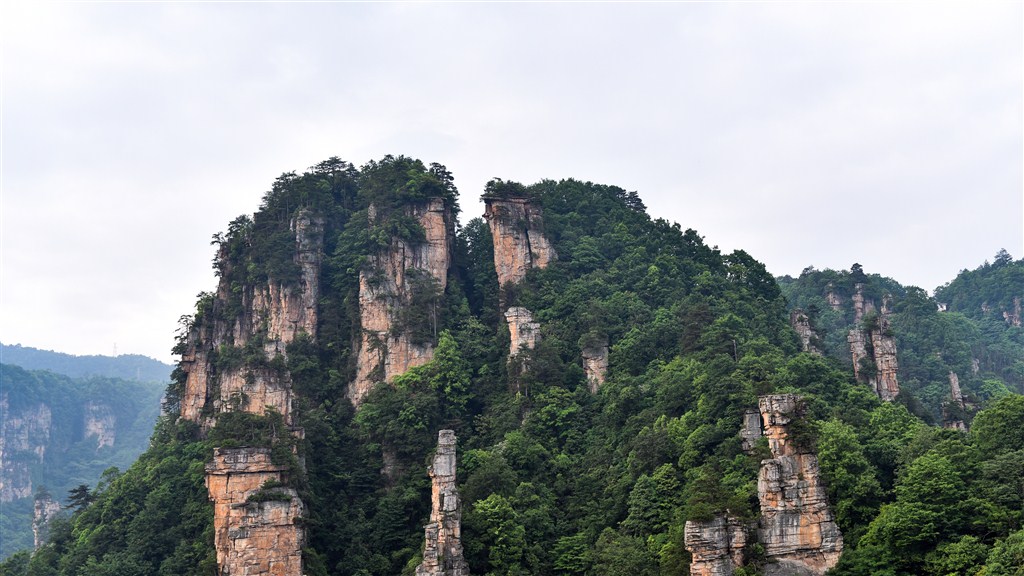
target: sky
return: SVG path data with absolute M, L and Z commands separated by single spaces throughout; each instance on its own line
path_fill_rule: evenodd
M 798 275 L 806 267 L 848 269 L 851 264 L 930 291 L 1006 249 L 1015 259 L 1024 256 L 1024 35 L 1023 2 L 337 3 L 35 2 L 0 3 L 0 341 L 77 354 L 139 353 L 169 362 L 179 317 L 192 312 L 197 293 L 215 289 L 210 239 L 239 214 L 254 212 L 275 178 L 336 155 L 358 166 L 392 153 L 444 164 L 454 174 L 465 219 L 483 213 L 478 197 L 492 176 L 524 183 L 569 177 L 637 191 L 651 214 L 697 230 L 709 245 L 747 251 L 776 275 Z

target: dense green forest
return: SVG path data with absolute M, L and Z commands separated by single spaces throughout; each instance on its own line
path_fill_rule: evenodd
M 4 448 L 2 452 L 4 499 L 0 507 L 0 558 L 19 550 L 32 548 L 33 497 L 41 492 L 62 503 L 71 489 L 81 486 L 93 486 L 106 470 L 113 468 L 127 469 L 147 447 L 160 409 L 160 399 L 167 381 L 139 382 L 104 376 L 75 378 L 45 370 L 26 370 L 16 365 L 0 364 L 0 391 Z
M 223 412 L 205 437 L 195 423 L 177 418 L 187 375 L 179 369 L 149 448 L 126 472 L 108 474 L 72 518 L 52 525 L 51 541 L 33 556 L 15 555 L 0 567 L 0 575 L 216 575 L 212 511 L 203 479 L 215 446 L 269 446 L 286 462 L 294 447 L 305 468 L 290 479 L 307 506 L 305 568 L 309 576 L 411 575 L 420 558 L 430 501 L 427 466 L 440 428 L 452 428 L 458 435 L 465 554 L 474 575 L 688 575 L 690 556 L 683 545 L 684 524 L 725 512 L 747 520 L 758 516 L 757 473 L 767 445 L 744 453 L 739 434 L 745 411 L 756 408 L 759 394 L 794 392 L 806 400 L 799 441 L 815 449 L 846 548 L 835 575 L 1021 574 L 1024 558 L 1024 396 L 1020 396 L 1020 327 L 1000 328 L 1006 350 L 979 336 L 949 295 L 950 312 L 941 314 L 927 293 L 872 276 L 869 290 L 892 292 L 906 378 L 899 401 L 882 403 L 839 358 L 804 353 L 789 322 L 788 303 L 809 310 L 828 351 L 841 351 L 850 319 L 818 302 L 821 280 L 849 290 L 859 270 L 780 282 L 744 250 L 723 255 L 694 231 L 648 215 L 639 195 L 617 187 L 570 180 L 523 184 L 493 180 L 486 191 L 495 197 L 526 197 L 542 208 L 544 231 L 558 257 L 516 286 L 498 286 L 489 224 L 476 217 L 457 230 L 447 286 L 442 294 L 425 285 L 401 320 L 417 338 L 436 344 L 433 360 L 373 390 L 356 412 L 344 395 L 356 372 L 353 344 L 359 340 L 359 270 L 393 238 L 423 243 L 424 231 L 402 208 L 439 197 L 456 213 L 458 195 L 445 166 L 390 156 L 358 168 L 335 158 L 276 180 L 256 215 L 239 217 L 215 240 L 224 295 L 201 294 L 194 316 L 185 320 L 178 353 L 185 353 L 189 335 L 212 319 L 229 320 L 237 315 L 245 285 L 272 280 L 293 286 L 298 280 L 290 221 L 303 209 L 323 215 L 325 238 L 317 339 L 299 337 L 269 364 L 288 373 L 297 395 L 295 414 L 303 439 L 281 434 L 280 416 Z M 970 432 L 940 428 L 947 368 L 959 371 L 973 404 Z M 510 362 L 503 304 L 528 307 L 542 328 L 539 343 Z M 581 348 L 605 340 L 609 345 L 608 379 L 591 393 L 581 363 Z M 220 350 L 219 363 L 266 362 L 252 347 Z M 764 564 L 752 542 L 749 563 L 736 574 L 759 574 Z M 1005 304 L 1005 291 L 1021 287 L 993 282 L 989 305 Z M 971 357 L 983 363 L 974 376 Z
M 145 356 L 134 354 L 123 354 L 116 356 L 86 355 L 80 356 L 39 349 L 18 344 L 13 345 L 0 343 L 0 361 L 30 370 L 45 370 L 74 377 L 104 376 L 142 382 L 167 382 L 174 367 Z

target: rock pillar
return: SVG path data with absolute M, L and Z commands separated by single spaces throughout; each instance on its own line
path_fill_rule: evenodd
M 438 437 L 438 447 L 428 473 L 432 481 L 431 493 L 432 501 L 430 520 L 425 527 L 425 540 L 422 563 L 416 568 L 415 576 L 469 576 L 469 567 L 463 555 L 461 539 L 461 504 L 456 483 L 456 436 L 453 430 L 440 430 Z

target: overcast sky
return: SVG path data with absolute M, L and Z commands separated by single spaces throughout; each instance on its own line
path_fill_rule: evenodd
M 1016 259 L 1024 255 L 1022 2 L 786 3 L 224 3 L 35 3 L 2 3 L 2 245 L 0 249 L 0 341 L 81 354 L 140 353 L 168 361 L 178 317 L 191 312 L 197 292 L 215 289 L 210 238 L 238 214 L 253 212 L 276 176 L 337 156 L 358 165 L 392 152 L 444 164 L 454 173 L 466 217 L 480 215 L 482 185 L 493 176 L 529 183 L 545 178 L 575 178 L 637 190 L 653 216 L 679 222 L 726 251 L 743 248 L 777 274 L 798 275 L 804 267 L 846 269 L 852 264 L 931 290 L 1006 248 Z

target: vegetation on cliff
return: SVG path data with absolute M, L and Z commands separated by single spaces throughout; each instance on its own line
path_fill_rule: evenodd
M 486 222 L 473 218 L 456 234 L 446 290 L 407 314 L 416 323 L 431 306 L 431 329 L 418 332 L 434 346 L 433 360 L 373 389 L 356 412 L 345 394 L 355 375 L 354 345 L 359 341 L 359 273 L 395 236 L 414 244 L 424 237 L 401 207 L 440 197 L 455 211 L 456 195 L 446 168 L 401 157 L 388 157 L 358 170 L 337 158 L 277 180 L 255 217 L 239 219 L 218 239 L 220 273 L 243 292 L 252 281 L 295 281 L 287 224 L 303 209 L 324 217 L 325 237 L 317 334 L 292 340 L 276 369 L 286 371 L 296 395 L 294 417 L 305 433 L 294 449 L 306 472 L 289 478 L 307 508 L 305 566 L 307 574 L 350 576 L 412 574 L 418 564 L 431 499 L 426 469 L 439 429 L 454 429 L 459 439 L 464 551 L 473 574 L 688 575 L 690 556 L 683 546 L 684 523 L 724 513 L 749 521 L 758 515 L 757 473 L 766 445 L 745 453 L 739 435 L 745 411 L 756 408 L 759 394 L 794 392 L 806 398 L 806 415 L 793 426 L 796 441 L 815 449 L 847 547 L 838 574 L 899 574 L 1010 574 L 1023 549 L 1024 471 L 1022 397 L 1002 391 L 985 396 L 970 375 L 970 359 L 944 331 L 943 365 L 932 368 L 927 346 L 908 343 L 906 402 L 886 403 L 854 380 L 850 367 L 835 359 L 800 352 L 782 288 L 758 261 L 742 250 L 724 255 L 693 231 L 649 216 L 635 192 L 567 179 L 524 185 L 494 180 L 487 191 L 495 198 L 526 197 L 543 210 L 544 233 L 558 257 L 514 286 L 498 287 L 493 244 Z M 212 515 L 201 473 L 216 444 L 276 446 L 281 459 L 292 454 L 268 416 L 221 414 L 207 435 L 174 413 L 185 387 L 181 372 L 149 450 L 130 470 L 95 489 L 93 502 L 53 532 L 50 543 L 32 558 L 5 563 L 8 574 L 177 574 L 214 575 Z M 970 433 L 928 425 L 936 410 L 933 374 L 955 366 L 980 409 Z M 955 316 L 940 316 L 927 296 L 881 279 L 866 289 L 898 295 L 893 326 L 960 326 Z M 538 343 L 509 362 L 509 334 L 498 302 L 528 308 L 542 328 Z M 582 365 L 582 350 L 599 342 L 608 342 L 608 375 L 592 393 Z M 814 318 L 825 342 L 841 350 L 849 318 L 825 305 Z M 206 314 L 232 322 L 231 297 L 203 296 L 187 327 L 201 325 Z M 790 302 L 811 308 L 791 291 Z M 840 273 L 831 282 L 849 283 Z

